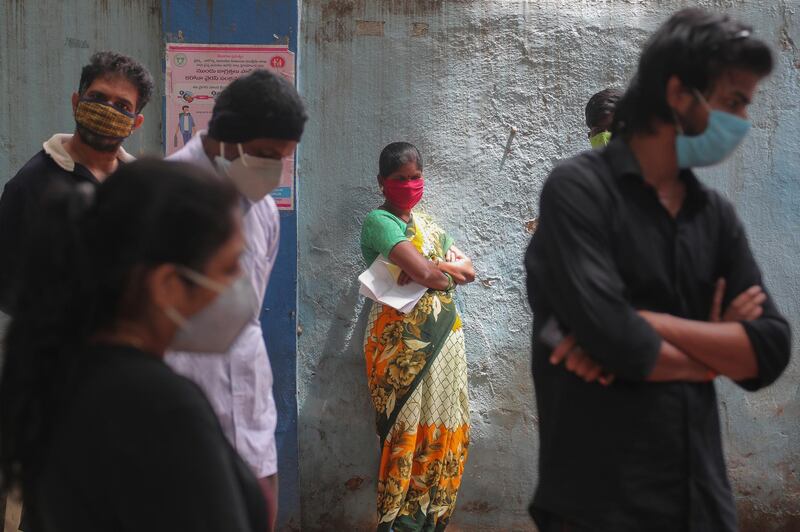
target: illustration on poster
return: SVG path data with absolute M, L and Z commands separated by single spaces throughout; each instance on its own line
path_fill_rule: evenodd
M 179 97 L 188 103 L 192 103 L 196 98 L 197 100 L 214 99 L 215 100 L 217 95 L 217 91 L 211 91 L 210 95 L 195 95 L 190 91 L 186 90 L 179 91 Z

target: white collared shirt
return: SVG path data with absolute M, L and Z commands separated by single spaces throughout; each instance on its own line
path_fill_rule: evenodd
M 277 420 L 277 413 L 272 391 L 273 377 L 260 322 L 260 315 L 254 315 L 227 353 L 215 355 L 169 352 L 164 359 L 175 371 L 198 384 L 204 391 L 219 419 L 225 434 L 242 457 L 252 468 L 258 479 L 277 473 L 277 453 L 274 434 Z M 279 213 L 272 197 L 268 196 L 255 204 L 242 198 L 244 206 L 243 229 L 246 241 L 246 249 L 242 259 L 242 266 L 256 291 L 261 308 L 271 272 L 277 256 L 279 240 Z M 192 163 L 218 174 L 216 169 L 203 150 L 202 139 L 206 132 L 199 132 L 181 149 L 167 159 Z
M 63 145 L 72 138 L 74 134 L 55 134 L 42 144 L 44 150 L 51 158 L 54 162 L 66 171 L 73 172 L 76 164 Z M 121 147 L 119 147 L 117 153 L 117 159 L 124 163 L 132 162 L 136 159 Z

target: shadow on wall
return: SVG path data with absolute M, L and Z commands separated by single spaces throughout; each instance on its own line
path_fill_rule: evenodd
M 343 292 L 333 312 L 334 319 L 324 336 L 325 341 L 314 369 L 309 373 L 307 387 L 315 390 L 314 397 L 307 402 L 305 420 L 315 427 L 319 438 L 315 452 L 327 457 L 321 471 L 307 471 L 303 473 L 317 479 L 311 495 L 315 501 L 325 501 L 314 523 L 303 522 L 303 530 L 321 531 L 336 530 L 374 530 L 378 521 L 363 516 L 373 516 L 376 502 L 376 480 L 379 464 L 379 441 L 375 432 L 374 413 L 368 391 L 363 360 L 363 338 L 371 303 L 361 304 L 358 280 L 352 280 Z M 353 507 L 366 509 L 358 516 L 350 515 L 346 510 Z M 366 454 L 364 442 L 375 441 L 374 452 Z

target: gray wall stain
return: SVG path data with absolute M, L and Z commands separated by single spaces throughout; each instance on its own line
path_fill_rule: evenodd
M 299 76 L 301 90 L 310 106 L 311 116 L 299 155 L 299 316 L 304 332 L 299 341 L 298 374 L 303 530 L 369 530 L 374 524 L 378 450 L 361 349 L 366 306 L 357 294 L 356 277 L 364 268 L 358 247 L 361 219 L 381 202 L 375 180 L 379 150 L 390 141 L 407 140 L 419 145 L 426 162 L 426 195 L 421 208 L 433 214 L 475 261 L 479 280 L 459 293 L 469 357 L 473 442 L 454 521 L 464 530 L 532 530 L 526 508 L 535 488 L 538 438 L 530 368 L 530 314 L 526 300 L 522 255 L 534 227 L 542 181 L 557 160 L 588 148 L 582 110 L 591 94 L 608 86 L 626 86 L 642 45 L 651 32 L 684 2 L 678 0 L 601 2 L 590 0 L 529 2 L 312 0 L 303 3 Z M 724 9 L 752 25 L 776 50 L 776 70 L 752 106 L 753 132 L 734 158 L 700 176 L 735 201 L 772 294 L 797 331 L 800 308 L 800 182 L 796 177 L 800 163 L 800 74 L 795 43 L 800 43 L 799 0 L 753 3 L 735 0 L 697 1 L 710 9 Z M 792 365 L 774 387 L 751 395 L 724 381 L 718 384 L 726 449 L 744 531 L 795 530 L 800 524 L 800 494 L 797 466 L 800 461 L 800 366 L 796 344 Z M 356 38 L 356 20 L 384 21 L 382 38 Z M 500 166 L 511 126 L 519 129 L 502 170 Z
M 163 92 L 161 20 L 160 0 L 136 0 L 114 1 L 76 0 L 68 2 L 48 0 L 8 0 L 0 3 L 0 93 L 4 95 L 0 107 L 0 184 L 11 178 L 28 159 L 41 149 L 42 143 L 55 133 L 71 133 L 74 129 L 70 98 L 77 89 L 81 70 L 93 52 L 110 49 L 133 56 L 149 68 L 155 80 L 156 90 L 144 112 L 145 120 L 144 126 L 126 141 L 125 148 L 134 155 L 161 154 L 161 111 Z

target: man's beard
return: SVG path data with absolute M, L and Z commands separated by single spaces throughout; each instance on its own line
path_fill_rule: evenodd
M 96 151 L 109 153 L 116 152 L 122 144 L 123 140 L 114 139 L 94 133 L 82 125 L 76 123 L 76 132 L 82 141 L 87 145 Z

